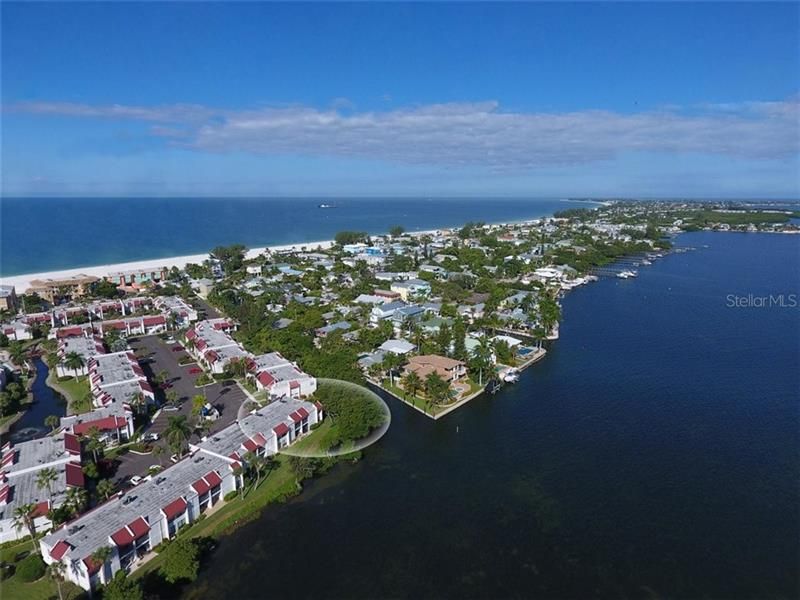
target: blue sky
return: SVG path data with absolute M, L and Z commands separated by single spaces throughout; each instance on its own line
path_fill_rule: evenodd
M 650 195 L 798 197 L 798 124 L 800 73 L 798 4 L 686 3 L 657 4 L 366 4 L 144 3 L 82 4 L 2 3 L 3 195 L 478 195 L 583 196 Z

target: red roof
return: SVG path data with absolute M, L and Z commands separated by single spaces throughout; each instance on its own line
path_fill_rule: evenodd
M 79 463 L 65 463 L 65 476 L 67 486 L 84 488 L 85 481 L 83 472 Z
M 186 334 L 186 338 L 189 339 L 194 339 L 198 336 L 197 335 L 196 331 L 192 329 L 193 330 L 189 330 Z
M 3 456 L 2 461 L 2 465 L 5 466 L 15 463 L 16 451 L 12 450 Z
M 109 328 L 116 329 L 120 330 L 127 329 L 127 324 L 123 321 L 108 321 L 103 323 L 103 329 Z
M 217 361 L 219 357 L 217 353 L 213 350 L 208 350 L 205 354 L 206 359 L 210 362 L 215 362 Z
M 82 329 L 79 327 L 67 327 L 57 330 L 57 337 L 63 337 L 78 336 L 82 335 Z
M 186 510 L 187 504 L 183 497 L 180 497 L 170 503 L 162 509 L 167 519 L 167 520 L 171 520 L 183 513 Z
M 145 391 L 148 392 L 153 393 L 152 387 L 150 386 L 148 382 L 144 381 L 140 381 L 140 388 Z
M 275 378 L 271 374 L 266 371 L 261 371 L 257 376 L 258 381 L 265 387 L 268 387 L 275 383 Z
M 244 441 L 242 445 L 243 445 L 245 449 L 249 452 L 255 452 L 258 448 L 258 446 L 252 439 L 248 438 L 248 439 Z
M 289 433 L 289 429 L 287 425 L 283 423 L 280 423 L 280 424 L 273 428 L 273 430 L 279 438 Z
M 9 485 L 7 484 L 6 484 L 1 487 L 0 488 L 0 503 L 5 502 L 9 499 L 11 489 Z
M 61 559 L 72 547 L 70 544 L 63 540 L 59 540 L 50 552 L 50 556 L 56 561 L 60 561 Z
M 297 412 L 303 419 L 307 418 L 309 415 L 308 411 L 304 408 L 302 407 L 298 409 Z
M 50 501 L 43 501 L 36 504 L 30 514 L 33 517 L 46 516 L 50 509 Z
M 83 559 L 83 564 L 87 567 L 87 571 L 89 576 L 93 575 L 99 571 L 102 566 L 102 563 L 94 560 L 90 556 Z
M 295 389 L 300 387 L 300 383 L 298 381 L 294 380 L 289 383 L 290 389 Z
M 118 547 L 127 545 L 147 534 L 151 528 L 142 516 L 135 520 L 111 535 L 111 538 Z
M 145 326 L 149 326 L 156 325 L 165 324 L 166 320 L 164 316 L 154 316 L 152 317 L 144 317 L 143 322 Z
M 297 423 L 302 421 L 302 417 L 295 411 L 291 413 L 290 413 L 289 417 L 291 418 L 293 422 Z
M 77 435 L 82 435 L 88 432 L 91 428 L 95 427 L 100 431 L 114 431 L 127 425 L 127 420 L 121 417 L 110 416 L 92 421 L 88 421 L 76 424 L 73 428 L 73 432 Z
M 205 477 L 205 479 L 212 488 L 217 486 L 222 483 L 222 479 L 216 471 L 210 471 Z
M 193 483 L 191 487 L 196 491 L 198 495 L 202 495 L 209 491 L 210 487 L 203 478 L 201 478 Z
M 78 457 L 81 453 L 81 449 L 80 442 L 77 436 L 69 433 L 64 433 L 64 446 L 66 451 L 71 454 L 78 455 Z

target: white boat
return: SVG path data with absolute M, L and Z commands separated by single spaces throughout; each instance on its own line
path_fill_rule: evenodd
M 506 371 L 503 376 L 503 381 L 507 383 L 516 383 L 519 379 L 519 372 L 516 368 L 511 368 Z
M 624 270 L 616 274 L 616 277 L 623 279 L 625 279 L 638 276 L 638 272 L 634 270 Z

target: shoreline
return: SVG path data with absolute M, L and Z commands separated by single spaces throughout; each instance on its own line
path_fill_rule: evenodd
M 138 260 L 119 263 L 112 263 L 54 270 L 45 272 L 31 273 L 7 276 L 0 274 L 0 285 L 14 285 L 17 293 L 24 293 L 30 286 L 31 281 L 37 279 L 54 279 L 65 278 L 77 275 L 88 275 L 102 278 L 112 272 L 134 270 L 147 270 L 157 267 L 177 268 L 182 269 L 189 263 L 201 263 L 209 257 L 210 250 L 204 253 Z M 302 242 L 303 241 L 257 247 L 246 251 L 245 259 L 252 259 L 267 251 L 277 252 L 305 248 L 309 250 L 330 248 L 336 243 L 333 239 Z M 553 218 L 553 212 L 514 220 L 486 222 L 487 225 L 497 226 L 508 225 L 517 225 L 542 218 Z M 446 226 L 421 230 L 406 231 L 406 235 L 417 236 L 431 234 L 440 231 L 460 228 L 462 225 Z M 599 201 L 561 199 L 562 202 L 602 205 L 607 203 Z M 386 235 L 386 233 L 367 233 L 371 236 Z

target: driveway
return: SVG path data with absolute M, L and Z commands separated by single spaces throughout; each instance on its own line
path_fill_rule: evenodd
M 131 347 L 140 359 L 143 370 L 150 381 L 154 381 L 157 374 L 162 371 L 168 372 L 167 382 L 176 393 L 181 407 L 177 410 L 161 410 L 146 431 L 161 435 L 166 428 L 171 416 L 184 415 L 191 421 L 195 420 L 191 413 L 192 409 L 192 398 L 197 395 L 204 395 L 207 399 L 220 413 L 220 417 L 211 424 L 210 433 L 217 432 L 236 421 L 241 404 L 248 398 L 235 381 L 216 382 L 199 389 L 193 384 L 199 375 L 190 373 L 190 369 L 197 368 L 197 364 L 193 362 L 187 365 L 180 365 L 178 361 L 188 356 L 186 350 L 172 351 L 179 343 L 168 343 L 154 335 L 134 337 L 128 340 Z M 119 457 L 121 463 L 114 479 L 125 480 L 136 474 L 142 475 L 147 473 L 147 468 L 153 464 L 158 464 L 159 459 L 152 455 L 140 456 L 129 452 Z M 157 443 L 165 448 L 165 452 L 161 457 L 161 462 L 166 467 L 169 463 L 169 452 L 163 439 Z M 165 391 L 154 386 L 157 402 L 162 405 L 166 400 Z M 195 435 L 191 441 L 197 441 L 199 436 Z

